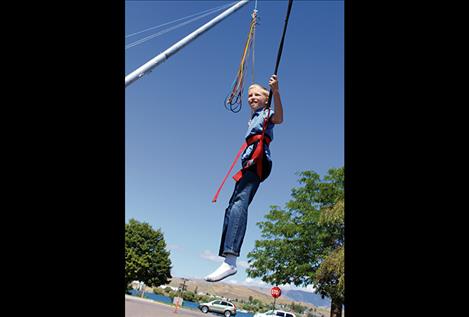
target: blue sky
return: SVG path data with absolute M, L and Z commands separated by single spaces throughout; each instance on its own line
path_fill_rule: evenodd
M 125 91 L 126 114 L 126 193 L 125 197 L 126 221 L 133 217 L 163 231 L 171 256 L 173 277 L 201 278 L 215 270 L 223 259 L 217 256 L 225 208 L 233 190 L 234 181 L 229 177 L 216 203 L 211 202 L 213 196 L 231 164 L 243 140 L 250 112 L 244 93 L 243 108 L 238 114 L 225 110 L 223 102 L 236 75 L 255 3 L 252 1 L 189 44 L 151 72 L 128 86 Z M 272 205 L 283 206 L 290 198 L 291 188 L 298 186 L 296 171 L 313 170 L 324 176 L 329 168 L 344 166 L 344 1 L 304 1 L 294 0 L 278 74 L 280 91 L 284 108 L 284 122 L 274 128 L 274 139 L 271 145 L 273 168 L 271 175 L 260 187 L 249 209 L 247 232 L 238 262 L 238 273 L 225 281 L 240 284 L 257 284 L 258 280 L 248 279 L 244 269 L 247 264 L 247 253 L 253 249 L 255 240 L 261 238 L 256 222 L 261 221 Z M 237 1 L 126 1 L 125 35 L 130 34 Z M 268 79 L 273 72 L 287 7 L 287 0 L 275 1 L 258 1 L 257 6 L 260 23 L 256 28 L 254 80 L 268 87 Z M 145 63 L 223 11 L 218 12 L 156 37 L 141 44 L 126 49 L 126 75 Z M 126 45 L 175 25 L 183 21 L 126 38 Z M 246 76 L 246 87 L 252 82 L 250 67 Z M 240 168 L 239 160 L 232 173 Z

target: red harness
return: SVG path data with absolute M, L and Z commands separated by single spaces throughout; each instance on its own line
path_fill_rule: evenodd
M 249 162 L 232 177 L 237 183 L 243 176 L 243 172 L 248 168 L 254 164 L 256 164 L 256 171 L 258 176 L 262 179 L 262 175 L 263 167 L 262 165 L 264 152 L 264 141 L 268 146 L 272 140 L 267 136 L 265 136 L 265 131 L 266 125 L 270 115 L 270 108 L 269 108 L 267 117 L 264 120 L 262 134 L 254 135 L 250 137 L 243 143 L 238 152 L 228 172 L 225 176 L 212 201 L 214 203 L 217 199 L 220 192 L 228 176 L 231 172 L 239 157 L 248 146 L 256 142 L 259 142 L 256 147 Z
M 256 142 L 259 142 L 254 151 L 250 159 L 245 166 L 236 173 L 233 177 L 234 181 L 239 181 L 243 175 L 243 171 L 249 168 L 251 165 L 256 164 L 256 171 L 259 177 L 262 178 L 262 174 L 263 168 L 262 166 L 263 160 L 262 161 L 264 151 L 263 150 L 263 146 L 264 140 L 267 145 L 269 145 L 271 141 L 269 137 L 264 137 L 261 135 L 254 135 L 249 138 L 243 145 L 244 149 L 248 146 Z

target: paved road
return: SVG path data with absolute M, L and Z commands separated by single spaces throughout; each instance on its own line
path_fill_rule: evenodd
M 205 314 L 200 311 L 192 310 L 184 308 L 179 308 L 175 314 L 174 306 L 170 306 L 166 304 L 160 303 L 146 299 L 144 299 L 126 295 L 125 298 L 125 317 L 176 317 L 181 316 L 202 317 L 216 317 L 212 314 Z

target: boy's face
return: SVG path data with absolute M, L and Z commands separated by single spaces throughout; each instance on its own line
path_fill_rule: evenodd
M 268 97 L 263 89 L 258 86 L 253 86 L 249 88 L 248 93 L 248 102 L 252 110 L 255 111 L 259 109 L 264 107 L 267 103 L 268 99 Z

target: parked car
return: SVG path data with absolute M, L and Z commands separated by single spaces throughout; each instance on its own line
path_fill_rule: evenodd
M 290 317 L 295 317 L 297 316 L 293 313 L 280 310 L 269 310 L 269 311 L 262 313 L 258 313 L 254 314 L 254 317 L 269 317 L 273 316 Z
M 207 303 L 200 303 L 198 306 L 199 308 L 203 313 L 214 312 L 223 314 L 226 317 L 235 316 L 236 314 L 236 306 L 232 303 L 227 301 L 219 300 L 215 300 Z

